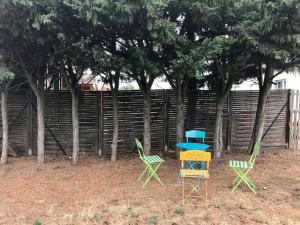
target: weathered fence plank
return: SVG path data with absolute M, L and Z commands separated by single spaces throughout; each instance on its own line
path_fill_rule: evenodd
M 8 98 L 8 112 L 9 134 L 9 143 L 18 153 L 25 154 L 25 150 L 27 150 L 28 144 L 27 145 L 28 139 L 27 140 L 28 135 L 27 124 L 28 100 L 27 93 L 25 90 L 21 90 L 17 92 L 10 92 Z M 0 120 L 0 128 L 1 126 L 0 134 L 2 138 L 2 120 Z
M 289 148 L 294 149 L 300 149 L 300 94 L 299 90 L 291 90 L 290 95 L 290 100 L 289 104 L 290 108 L 289 107 L 290 112 L 289 123 Z
M 232 124 L 232 142 L 231 149 L 235 150 L 239 150 L 246 151 L 250 140 L 255 119 L 257 102 L 258 100 L 258 91 L 232 91 L 232 115 L 233 119 Z M 264 137 L 262 141 L 262 147 L 282 148 L 286 148 L 287 144 L 286 129 L 286 123 L 288 112 L 288 107 L 284 107 L 288 100 L 288 90 L 275 90 L 277 91 L 272 91 L 267 103 L 266 112 L 265 122 L 264 127 L 264 134 L 267 130 L 268 132 Z

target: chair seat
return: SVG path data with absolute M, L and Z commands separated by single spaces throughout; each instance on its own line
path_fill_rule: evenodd
M 208 170 L 203 170 L 187 169 L 181 169 L 180 171 L 181 177 L 198 177 L 209 178 L 209 175 Z
M 240 168 L 247 169 L 252 168 L 252 167 L 251 163 L 250 163 L 246 161 L 240 161 L 234 160 L 230 160 L 229 165 L 229 167 L 234 168 Z
M 141 158 L 141 159 L 150 164 L 159 163 L 165 162 L 164 161 L 160 156 L 156 155 L 151 155 L 153 156 L 145 156 Z

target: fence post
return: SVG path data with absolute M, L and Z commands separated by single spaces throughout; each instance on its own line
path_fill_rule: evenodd
M 291 100 L 292 96 L 292 91 L 290 88 L 288 91 L 288 97 L 287 95 L 288 100 L 287 115 L 286 130 L 286 134 L 287 146 L 290 150 L 291 146 L 291 126 L 292 110 L 291 111 L 292 104 Z
M 167 151 L 169 147 L 169 90 L 164 90 L 164 142 L 163 140 L 164 147 L 164 151 Z
M 104 92 L 100 91 L 97 96 L 98 102 L 98 111 L 97 109 L 98 115 L 98 139 L 97 141 L 98 155 L 101 156 L 103 155 L 103 93 Z
M 228 96 L 227 107 L 228 119 L 227 134 L 226 133 L 227 139 L 227 144 L 226 148 L 228 152 L 229 151 L 231 150 L 231 144 L 232 128 L 232 91 L 230 91 Z
M 294 137 L 295 143 L 295 149 L 298 150 L 299 143 L 300 123 L 300 94 L 298 89 L 296 92 L 296 97 L 295 108 L 294 106 L 295 110 L 294 115 L 295 120 L 294 118 L 295 129 L 294 127 L 295 133 Z
M 27 100 L 28 104 L 27 109 L 27 153 L 28 155 L 32 155 L 33 153 L 33 124 L 32 107 L 32 91 L 31 89 L 27 89 Z

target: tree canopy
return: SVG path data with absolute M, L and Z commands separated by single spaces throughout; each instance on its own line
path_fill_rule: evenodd
M 79 152 L 78 104 L 80 88 L 78 83 L 86 69 L 91 69 L 95 75 L 100 74 L 111 86 L 112 90 L 117 92 L 120 78 L 127 77 L 136 80 L 144 97 L 144 145 L 146 153 L 150 153 L 151 146 L 150 125 L 150 90 L 155 79 L 164 75 L 176 92 L 177 102 L 177 137 L 181 142 L 184 129 L 184 102 L 186 90 L 191 82 L 205 84 L 215 93 L 217 116 L 215 131 L 215 153 L 219 153 L 222 146 L 222 126 L 216 126 L 222 122 L 221 108 L 233 84 L 252 77 L 257 77 L 261 88 L 270 89 L 273 79 L 282 71 L 290 69 L 299 64 L 300 58 L 300 4 L 298 0 L 216 0 L 212 1 L 202 0 L 198 1 L 162 0 L 114 0 L 93 0 L 89 1 L 75 0 L 54 0 L 50 1 L 38 0 L 3 0 L 0 4 L 0 53 L 10 65 L 21 68 L 21 74 L 25 76 L 38 99 L 39 121 L 43 121 L 44 95 L 45 90 L 44 83 L 45 79 L 55 80 L 63 78 L 73 97 L 74 142 L 73 151 Z M 0 64 L 0 76 L 5 80 L 12 76 L 11 70 Z M 261 91 L 261 96 L 267 96 L 268 92 Z M 43 133 L 39 131 L 40 140 L 43 140 Z M 44 150 L 41 143 L 39 147 L 41 154 Z M 43 122 L 39 129 L 44 129 Z M 113 104 L 117 107 L 116 98 Z

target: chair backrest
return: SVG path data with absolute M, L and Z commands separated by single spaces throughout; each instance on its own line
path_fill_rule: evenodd
M 140 141 L 136 138 L 135 137 L 135 141 L 137 148 L 140 158 L 145 156 L 143 148 L 143 146 Z
M 185 134 L 187 142 L 189 142 L 189 138 L 197 138 L 202 139 L 203 144 L 204 142 L 204 138 L 205 140 L 206 135 L 205 131 L 197 130 L 189 130 L 191 131 L 186 131 Z
M 211 154 L 210 152 L 206 152 L 199 150 L 190 150 L 188 151 L 181 151 L 180 153 L 181 167 L 183 170 L 184 166 L 184 162 L 187 161 L 201 161 L 206 162 L 206 169 L 207 171 L 209 167 L 209 163 L 211 160 Z
M 259 153 L 261 145 L 260 142 L 256 142 L 254 147 L 253 152 L 250 158 L 249 163 L 253 166 L 255 162 L 256 158 L 256 157 Z

